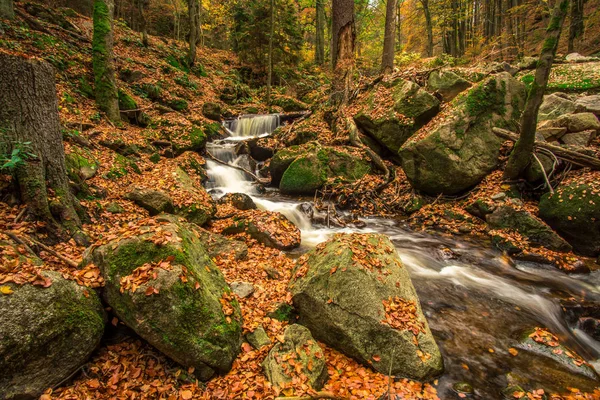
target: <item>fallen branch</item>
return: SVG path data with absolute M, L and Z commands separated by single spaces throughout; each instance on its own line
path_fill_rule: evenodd
M 74 268 L 78 268 L 79 264 L 72 260 L 60 254 L 54 250 L 40 242 L 28 236 L 25 237 L 34 244 L 42 249 L 47 252 L 53 255 L 70 266 Z M 18 243 L 23 245 L 29 250 L 31 250 L 30 246 L 21 238 L 13 231 L 6 231 L 6 234 Z M 36 253 L 32 251 L 33 254 L 38 254 Z
M 242 167 L 230 164 L 218 159 L 214 156 L 207 150 L 206 151 L 206 155 L 212 160 L 222 165 L 230 167 L 241 171 L 244 172 L 252 177 L 256 182 L 265 185 L 263 184 L 268 184 L 268 180 L 260 178 L 253 173 L 249 171 Z
M 584 167 L 588 167 L 594 170 L 600 170 L 600 159 L 572 150 L 551 144 L 538 141 L 535 141 L 535 146 L 552 152 L 558 158 L 576 165 Z M 496 135 L 502 138 L 515 142 L 520 138 L 517 134 L 504 129 L 494 127 L 492 130 Z

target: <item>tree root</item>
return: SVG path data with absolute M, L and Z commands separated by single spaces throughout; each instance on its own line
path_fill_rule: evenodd
M 78 268 L 79 264 L 72 260 L 60 254 L 51 248 L 34 239 L 30 237 L 25 235 L 26 240 L 25 240 L 17 235 L 17 233 L 13 231 L 6 231 L 6 234 L 12 239 L 19 244 L 23 245 L 30 252 L 34 255 L 39 256 L 39 253 L 34 252 L 27 242 L 26 239 L 36 246 L 53 255 L 70 266 L 74 268 Z

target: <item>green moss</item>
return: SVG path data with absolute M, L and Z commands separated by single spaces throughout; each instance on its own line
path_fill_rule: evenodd
M 161 157 L 159 153 L 153 153 L 149 158 L 150 161 L 156 164 L 160 161 Z
M 192 146 L 192 148 L 196 151 L 203 149 L 206 144 L 207 140 L 207 138 L 205 134 L 201 128 L 196 126 L 193 126 L 189 135 L 189 138 L 191 142 Z
M 321 166 L 321 162 L 314 156 L 301 157 L 292 162 L 283 175 L 280 184 L 280 189 L 283 193 L 290 194 L 308 194 L 313 193 L 320 188 L 325 183 L 326 179 L 325 172 Z
M 106 3 L 101 0 L 94 0 L 93 9 L 94 32 L 92 44 L 93 64 L 93 68 L 95 79 L 95 89 L 96 99 L 100 108 L 107 112 L 107 106 L 117 96 L 117 89 L 114 84 L 114 80 L 112 76 L 115 73 L 109 67 L 112 63 L 111 56 L 112 58 L 111 49 L 106 48 L 107 39 L 111 34 L 112 27 L 111 25 L 112 17 Z
M 180 250 L 168 245 L 160 247 L 151 242 L 139 240 L 135 240 L 120 245 L 110 259 L 109 263 L 110 273 L 111 277 L 119 276 L 123 277 L 131 274 L 137 268 L 147 263 L 159 260 L 163 260 L 170 256 L 174 256 L 174 262 L 179 264 L 184 265 L 189 261 L 186 255 Z
M 504 104 L 504 98 L 506 94 L 506 87 L 504 86 L 499 88 L 495 79 L 491 79 L 483 83 L 478 85 L 470 91 L 468 93 L 464 101 L 466 102 L 466 108 L 468 115 L 475 117 L 496 113 L 504 115 L 506 111 Z
M 167 105 L 176 111 L 181 111 L 179 112 L 186 110 L 188 107 L 188 102 L 184 99 L 178 98 L 174 98 L 176 99 L 172 99 L 167 102 Z
M 119 89 L 118 91 L 118 95 L 119 109 L 122 111 L 134 110 L 138 108 L 137 104 L 134 99 L 125 92 Z
M 189 80 L 189 76 L 188 74 L 184 74 L 180 76 L 179 76 L 174 79 L 175 83 L 176 83 L 181 86 L 187 88 L 191 90 L 196 91 L 198 88 L 197 84 Z
M 80 93 L 88 98 L 93 99 L 94 99 L 95 96 L 93 87 L 91 85 L 88 80 L 85 76 L 81 76 L 79 80 L 78 89 Z
M 550 37 L 545 40 L 541 51 L 542 53 L 549 52 L 550 52 L 554 53 L 557 46 L 557 39 L 555 38 Z
M 184 72 L 189 73 L 190 71 L 189 67 L 186 62 L 184 58 L 179 58 L 171 54 L 166 57 L 166 62 L 171 66 Z

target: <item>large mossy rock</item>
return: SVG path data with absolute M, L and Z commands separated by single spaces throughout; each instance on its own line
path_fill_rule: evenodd
M 427 83 L 427 89 L 431 91 L 439 93 L 444 101 L 448 102 L 454 99 L 459 94 L 473 85 L 470 82 L 451 71 L 445 70 L 434 70 L 429 75 Z
M 357 126 L 395 154 L 400 148 L 419 128 L 425 124 L 439 112 L 440 101 L 413 82 L 402 79 L 396 79 L 391 82 L 384 82 L 376 89 L 360 100 L 360 110 L 354 116 Z M 380 103 L 386 98 L 391 98 L 394 102 L 388 106 Z
M 194 367 L 196 376 L 200 379 L 208 379 L 215 373 L 224 373 L 230 370 L 241 344 L 242 322 L 240 309 L 221 273 L 212 261 L 194 224 L 177 221 L 176 217 L 168 217 L 139 228 L 138 232 L 126 238 L 115 240 L 91 250 L 86 256 L 86 261 L 94 263 L 100 268 L 106 282 L 103 296 L 116 314 L 125 324 L 167 356 L 186 367 Z
M 46 288 L 29 284 L 18 286 L 10 283 L 3 286 L 13 291 L 12 295 L 0 294 L 0 391 L 0 399 L 37 399 L 45 390 L 62 382 L 85 363 L 100 341 L 104 331 L 104 311 L 99 298 L 94 290 L 85 288 L 70 280 L 64 279 L 59 272 L 44 272 L 45 277 L 50 279 L 51 285 Z
M 518 210 L 509 205 L 504 205 L 496 208 L 491 214 L 486 215 L 486 220 L 489 226 L 494 229 L 508 229 L 516 231 L 535 245 L 539 245 L 554 251 L 571 251 L 571 246 L 545 223 L 534 216 L 526 210 Z
M 600 190 L 585 183 L 572 182 L 563 184 L 557 188 L 554 194 L 545 194 L 541 199 L 539 205 L 539 216 L 552 227 L 565 239 L 572 245 L 574 250 L 582 255 L 594 257 L 600 255 Z M 598 180 L 597 173 L 593 179 Z
M 430 130 L 420 132 L 405 144 L 400 151 L 401 163 L 409 181 L 414 188 L 431 195 L 447 194 L 452 195 L 462 192 L 474 186 L 497 167 L 499 152 L 503 141 L 492 132 L 492 127 L 500 127 L 515 130 L 525 101 L 525 86 L 507 73 L 501 73 L 485 80 L 453 101 L 453 108 L 440 124 Z
M 429 379 L 441 373 L 443 369 L 442 357 L 422 312 L 418 298 L 407 271 L 389 239 L 382 234 L 338 234 L 300 259 L 290 284 L 294 305 L 300 316 L 299 323 L 309 328 L 315 338 L 329 345 L 384 374 L 399 375 L 421 380 Z
M 190 177 L 183 169 L 178 167 L 173 174 L 179 190 L 184 193 L 186 197 L 175 202 L 175 213 L 182 216 L 191 222 L 201 226 L 208 222 L 216 214 L 216 204 L 212 198 L 203 187 L 195 182 Z
M 237 215 L 230 219 L 229 223 L 225 225 L 221 232 L 226 235 L 231 234 L 245 233 L 254 239 L 266 246 L 282 250 L 291 250 L 300 246 L 301 240 L 301 231 L 281 213 L 259 210 L 247 210 L 237 214 Z
M 272 385 L 279 389 L 285 388 L 293 382 L 297 384 L 300 383 L 308 385 L 312 389 L 318 390 L 323 387 L 328 378 L 328 373 L 323 350 L 313 338 L 309 330 L 305 327 L 294 323 L 286 328 L 284 334 L 283 341 L 273 346 L 263 363 L 263 367 L 267 378 Z
M 302 146 L 294 146 L 276 153 L 271 163 L 270 170 L 273 184 L 278 184 L 282 193 L 300 195 L 304 194 L 311 195 L 320 188 L 330 179 L 336 178 L 348 182 L 352 182 L 360 179 L 370 172 L 370 165 L 362 159 L 346 151 L 337 148 L 321 146 L 313 142 Z

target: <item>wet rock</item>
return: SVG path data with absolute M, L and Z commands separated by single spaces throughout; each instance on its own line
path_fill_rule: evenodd
M 596 130 L 586 130 L 588 131 L 577 132 L 565 134 L 565 135 L 561 137 L 560 141 L 567 145 L 579 147 L 586 147 L 590 146 L 591 142 L 596 138 Z
M 486 220 L 491 229 L 508 229 L 515 230 L 529 240 L 532 244 L 542 246 L 554 251 L 571 251 L 571 246 L 547 225 L 527 211 L 523 210 L 518 210 L 509 205 L 504 205 L 497 208 L 493 213 L 486 216 Z
M 217 103 L 211 102 L 207 102 L 203 104 L 202 108 L 202 112 L 205 117 L 211 120 L 216 121 L 221 121 L 222 117 L 222 111 L 221 106 Z
M 578 329 L 580 329 L 593 338 L 597 341 L 600 341 L 600 319 L 591 317 L 583 317 L 578 320 L 577 325 Z
M 90 249 L 85 256 L 86 263 L 93 263 L 99 267 L 106 281 L 103 296 L 120 320 L 164 354 L 185 367 L 194 367 L 196 376 L 204 381 L 216 373 L 227 373 L 238 353 L 241 344 L 242 320 L 240 309 L 221 273 L 212 261 L 205 247 L 194 232 L 195 225 L 183 222 L 162 222 L 158 231 L 157 225 L 141 227 L 139 233 L 124 239 L 116 239 L 102 246 Z M 149 265 L 153 266 L 150 274 Z
M 248 343 L 258 350 L 265 346 L 271 344 L 271 340 L 266 332 L 262 326 L 257 328 L 252 332 L 247 334 L 246 337 Z
M 270 145 L 268 141 L 263 139 L 255 139 L 247 142 L 249 147 L 249 152 L 252 158 L 258 161 L 266 161 L 274 156 L 276 150 Z
M 280 389 L 293 381 L 303 383 L 316 390 L 321 389 L 324 385 L 328 378 L 328 373 L 323 350 L 313 338 L 309 330 L 301 325 L 294 324 L 287 327 L 284 332 L 284 341 L 276 344 L 271 350 L 263 363 L 263 366 L 266 377 L 273 386 Z
M 572 245 L 575 251 L 586 256 L 594 257 L 600 255 L 600 194 L 589 185 L 573 182 L 564 184 L 556 188 L 554 195 L 549 193 L 542 196 L 539 205 L 539 212 L 540 218 L 553 228 Z
M 440 104 L 439 100 L 411 81 L 398 78 L 390 82 L 382 83 L 383 87 L 387 86 L 395 105 L 383 115 L 377 107 L 379 101 L 376 97 L 378 92 L 374 90 L 361 101 L 361 109 L 354 117 L 357 126 L 395 154 L 406 141 L 422 126 L 434 117 L 439 111 Z
M 254 293 L 255 289 L 253 285 L 251 283 L 245 282 L 235 282 L 231 283 L 231 288 L 232 292 L 241 298 L 245 298 L 250 296 Z
M 293 273 L 290 289 L 293 295 L 293 302 L 300 316 L 299 322 L 310 329 L 315 338 L 327 344 L 384 374 L 393 374 L 423 380 L 429 379 L 441 373 L 443 366 L 441 355 L 430 331 L 408 273 L 402 264 L 392 244 L 384 234 L 338 234 L 332 239 L 320 245 L 301 259 Z
M 231 224 L 226 227 L 222 230 L 222 234 L 235 234 L 244 232 L 259 242 L 266 246 L 275 248 L 281 250 L 290 250 L 300 246 L 300 230 L 291 222 L 286 217 L 279 213 L 259 210 L 250 210 L 232 218 Z
M 430 131 L 419 133 L 403 145 L 399 153 L 402 166 L 410 183 L 415 189 L 431 195 L 447 194 L 452 195 L 462 192 L 474 186 L 497 167 L 499 154 L 503 141 L 492 132 L 492 127 L 503 127 L 514 130 L 519 122 L 519 118 L 525 99 L 525 86 L 507 73 L 501 73 L 485 80 L 453 101 L 454 108 L 446 118 Z
M 228 203 L 240 210 L 247 210 L 256 209 L 257 207 L 251 197 L 246 194 L 242 193 L 228 193 L 219 199 L 218 202 L 220 204 L 226 204 Z
M 569 114 L 574 113 L 577 109 L 575 102 L 560 96 L 556 94 L 545 95 L 542 104 L 540 107 L 538 117 L 538 121 L 550 120 L 555 119 L 565 114 Z
M 591 96 L 586 96 L 578 98 L 575 103 L 580 111 L 589 112 L 595 115 L 600 118 L 600 95 L 589 95 Z
M 0 326 L 0 397 L 4 399 L 36 399 L 47 389 L 61 383 L 86 362 L 88 358 L 99 343 L 104 331 L 104 311 L 99 298 L 95 291 L 78 285 L 75 281 L 64 279 L 59 272 L 44 272 L 43 275 L 51 281 L 51 285 L 46 288 L 29 284 L 17 285 L 11 283 L 3 284 L 14 293 L 7 295 L 0 295 L 0 312 L 2 316 Z
M 449 102 L 462 92 L 472 86 L 470 82 L 451 71 L 445 70 L 435 70 L 430 73 L 427 83 L 427 89 L 431 91 L 439 93 L 442 97 L 443 101 Z
M 132 201 L 149 212 L 151 216 L 163 213 L 174 213 L 174 207 L 172 199 L 165 193 L 161 191 L 135 186 L 125 195 L 125 198 Z

